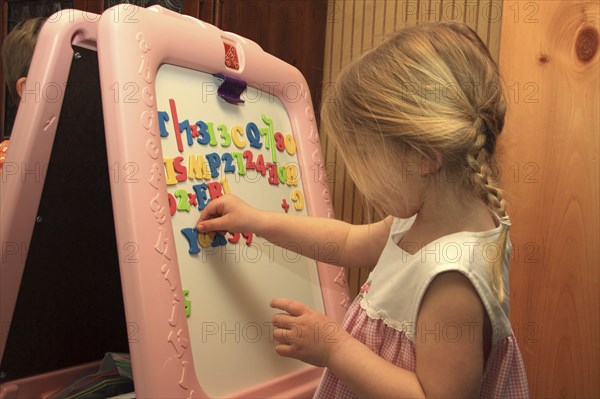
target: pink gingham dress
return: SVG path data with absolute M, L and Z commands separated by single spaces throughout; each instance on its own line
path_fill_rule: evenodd
M 428 286 L 438 274 L 448 271 L 457 271 L 469 278 L 479 295 L 487 311 L 492 327 L 492 346 L 485 367 L 480 394 L 480 398 L 529 398 L 528 386 L 523 361 L 508 318 L 508 303 L 500 304 L 491 288 L 491 273 L 488 261 L 497 253 L 496 241 L 501 231 L 501 226 L 485 232 L 460 232 L 443 237 L 427 245 L 413 255 L 402 250 L 397 244 L 404 233 L 413 224 L 414 218 L 408 219 L 396 219 L 392 225 L 389 238 L 377 264 L 357 297 L 351 305 L 344 319 L 343 326 L 352 336 L 362 342 L 384 359 L 397 366 L 415 372 L 416 366 L 415 335 L 422 333 L 415 328 L 419 306 Z M 314 398 L 352 398 L 357 397 L 330 370 L 326 369 Z M 457 333 L 468 333 L 469 325 L 462 329 L 451 326 L 446 332 L 448 339 L 456 339 Z M 511 250 L 510 239 L 504 261 L 504 284 L 508 288 L 508 266 Z M 510 223 L 507 217 L 499 221 L 504 224 Z M 431 330 L 426 330 L 423 334 L 431 335 Z M 440 328 L 439 334 L 444 334 L 444 328 Z

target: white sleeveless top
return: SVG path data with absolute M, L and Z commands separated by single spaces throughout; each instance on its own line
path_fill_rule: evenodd
M 377 264 L 368 278 L 369 289 L 364 292 L 360 305 L 371 319 L 380 319 L 387 325 L 404 333 L 413 341 L 419 308 L 423 297 L 429 285 L 438 274 L 448 271 L 458 271 L 468 278 L 478 293 L 487 312 L 493 329 L 492 346 L 512 333 L 509 317 L 508 301 L 500 304 L 492 288 L 492 280 L 491 263 L 500 253 L 497 241 L 504 224 L 509 224 L 508 217 L 502 218 L 497 228 L 483 232 L 461 232 L 448 235 L 429 243 L 412 255 L 400 248 L 397 244 L 414 221 L 414 217 L 408 219 L 395 219 L 391 227 L 389 238 Z M 505 252 L 503 274 L 505 291 L 508 298 L 508 265 L 512 248 L 508 238 Z
M 394 365 L 416 373 L 416 362 L 415 327 L 421 301 L 429 285 L 438 274 L 448 271 L 457 271 L 466 276 L 476 289 L 485 307 L 493 329 L 492 344 L 485 366 L 480 392 L 480 398 L 528 398 L 529 394 L 526 374 L 522 358 L 508 318 L 508 304 L 500 304 L 492 288 L 491 262 L 498 253 L 496 243 L 503 226 L 484 232 L 460 232 L 443 237 L 427 245 L 412 255 L 398 247 L 398 243 L 407 229 L 413 224 L 414 218 L 404 220 L 396 219 L 392 224 L 388 241 L 376 266 L 356 298 L 351 305 L 343 321 L 343 328 L 383 359 Z M 327 368 L 315 393 L 315 398 L 356 398 L 355 394 Z M 508 262 L 511 250 L 508 238 L 503 270 L 504 286 L 508 289 Z M 502 218 L 499 223 L 509 225 L 509 218 Z

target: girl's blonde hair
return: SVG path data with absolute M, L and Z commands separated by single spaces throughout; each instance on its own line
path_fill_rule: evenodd
M 442 157 L 442 164 L 437 176 L 452 180 L 481 200 L 499 217 L 506 216 L 504 199 L 496 184 L 496 166 L 494 155 L 497 138 L 503 128 L 506 109 L 498 68 L 486 47 L 474 31 L 465 25 L 453 23 L 439 23 L 406 28 L 344 69 L 338 78 L 334 96 L 324 99 L 322 115 L 323 129 L 344 160 L 350 174 L 367 201 L 385 214 L 393 209 L 395 196 L 400 190 L 397 184 L 398 174 L 390 172 L 396 170 L 404 176 L 418 170 L 415 159 L 435 160 L 438 155 Z M 502 270 L 508 226 L 504 224 L 499 240 L 500 253 L 492 263 L 493 286 L 500 301 L 504 301 L 504 286 Z M 405 163 L 408 158 L 413 164 Z

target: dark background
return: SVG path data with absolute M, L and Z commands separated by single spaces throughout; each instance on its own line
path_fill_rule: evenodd
M 310 88 L 317 119 L 323 75 L 323 64 L 327 7 L 327 0 L 174 0 L 152 1 L 79 0 L 65 1 L 34 1 L 0 0 L 1 14 L 0 46 L 9 31 L 21 20 L 39 16 L 48 16 L 60 10 L 72 8 L 100 14 L 106 9 L 118 4 L 127 3 L 145 7 L 153 5 L 160 5 L 176 12 L 192 16 L 215 25 L 224 30 L 233 32 L 256 42 L 266 51 L 296 67 L 302 72 Z M 2 74 L 0 73 L 0 137 L 9 138 L 15 115 L 15 107 L 11 103 Z

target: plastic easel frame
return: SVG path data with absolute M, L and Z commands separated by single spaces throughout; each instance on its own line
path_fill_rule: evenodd
M 162 220 L 156 212 L 169 208 L 166 185 L 151 184 L 163 168 L 154 84 L 157 71 L 164 63 L 213 74 L 222 73 L 246 81 L 279 99 L 287 110 L 298 149 L 298 159 L 301 169 L 316 171 L 317 180 L 304 185 L 307 212 L 311 216 L 333 217 L 313 110 L 307 85 L 300 72 L 266 53 L 255 43 L 192 18 L 179 15 L 156 6 L 146 9 L 123 5 L 107 10 L 101 17 L 67 9 L 52 17 L 52 24 L 45 24 L 29 71 L 28 85 L 36 82 L 42 87 L 65 86 L 73 54 L 72 44 L 98 51 L 108 162 L 119 167 L 134 162 L 139 169 L 139 184 L 129 184 L 121 178 L 110 182 L 127 324 L 136 326 L 136 342 L 130 345 L 137 397 L 177 398 L 207 397 L 196 377 L 183 301 L 174 300 L 174 287 L 182 287 L 174 244 L 174 235 L 170 217 Z M 4 166 L 2 178 L 2 245 L 16 243 L 20 251 L 26 250 L 31 237 L 44 182 L 44 175 L 21 179 L 7 178 L 9 170 Z M 35 140 L 21 139 L 22 133 L 13 135 L 10 149 L 5 165 L 17 165 L 23 160 L 41 165 L 48 164 L 62 102 L 60 98 L 22 105 L 15 124 L 15 131 L 35 132 Z M 307 366 L 294 373 L 233 393 L 231 397 L 307 397 L 312 395 L 322 371 L 312 366 Z M 333 320 L 341 321 L 349 301 L 343 269 L 318 263 L 318 272 L 325 311 Z M 2 260 L 0 303 L 0 327 L 10 325 L 27 255 L 22 253 Z M 44 395 L 62 387 L 69 378 L 95 366 L 89 364 L 21 381 L 19 395 Z M 114 89 L 128 83 L 139 89 L 138 102 L 114 101 Z M 225 67 L 223 41 L 237 47 L 241 67 L 237 70 Z M 296 81 L 301 89 L 300 100 L 288 101 L 281 89 L 285 86 L 272 83 Z M 5 342 L 0 342 L 0 358 L 3 352 Z
M 8 337 L 18 296 L 46 177 L 47 171 L 62 108 L 65 90 L 73 57 L 73 45 L 96 51 L 96 24 L 85 18 L 78 12 L 71 11 L 70 15 L 59 15 L 52 17 L 43 26 L 33 58 L 19 111 L 15 122 L 8 155 L 2 172 L 0 184 L 0 242 L 2 255 L 0 265 L 0 360 L 4 356 Z M 59 387 L 64 378 L 59 376 L 80 373 L 86 366 L 62 372 L 46 388 Z M 46 385 L 33 376 L 31 387 Z M 19 393 L 28 397 L 36 395 L 26 388 Z M 1 396 L 12 387 L 3 386 L 0 392 Z
M 298 147 L 298 158 L 301 169 L 308 171 L 311 166 L 320 171 L 318 180 L 304 186 L 308 214 L 315 216 L 333 217 L 328 190 L 325 183 L 323 165 L 313 109 L 307 84 L 300 72 L 265 52 L 255 43 L 197 20 L 156 7 L 140 10 L 134 15 L 138 22 L 130 23 L 110 17 L 110 9 L 102 15 L 98 31 L 100 72 L 103 94 L 113 85 L 133 84 L 139 91 L 141 100 L 136 103 L 115 102 L 111 96 L 103 96 L 109 163 L 119 165 L 134 161 L 139 165 L 140 184 L 114 183 L 112 191 L 119 251 L 121 260 L 132 255 L 128 243 L 136 244 L 136 263 L 122 264 L 121 269 L 127 319 L 140 325 L 139 343 L 131 346 L 136 392 L 141 397 L 204 397 L 205 393 L 197 380 L 192 355 L 184 346 L 190 341 L 182 300 L 176 301 L 174 287 L 182 287 L 174 249 L 173 229 L 169 217 L 161 224 L 161 210 L 169 209 L 166 187 L 153 184 L 161 178 L 155 172 L 163 168 L 154 84 L 157 71 L 164 63 L 213 74 L 223 73 L 248 82 L 280 99 L 287 110 Z M 233 397 L 299 397 L 312 395 L 322 371 L 310 365 L 297 372 L 236 393 Z M 348 302 L 346 283 L 342 269 L 319 263 L 318 270 L 325 311 L 334 320 L 341 320 Z M 239 69 L 225 68 L 224 40 L 236 46 L 240 64 Z M 301 100 L 288 101 L 282 90 L 284 85 L 272 82 L 299 82 L 301 89 Z M 158 195 L 159 206 L 153 200 Z M 181 308 L 175 313 L 173 307 Z

